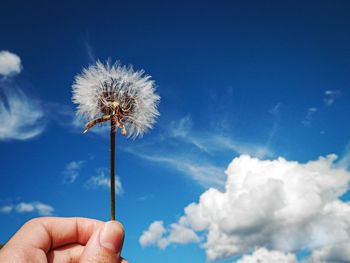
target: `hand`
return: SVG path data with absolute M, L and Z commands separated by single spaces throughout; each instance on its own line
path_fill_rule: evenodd
M 43 217 L 30 220 L 25 224 L 18 231 L 7 243 L 0 251 L 0 262 L 13 263 L 31 262 L 36 263 L 62 263 L 66 262 L 75 263 L 89 262 L 102 263 L 129 263 L 121 257 L 121 251 L 124 239 L 124 229 L 122 225 L 116 221 L 104 222 L 86 218 L 70 218 L 48 217 Z

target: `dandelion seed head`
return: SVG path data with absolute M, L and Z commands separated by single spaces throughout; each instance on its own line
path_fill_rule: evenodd
M 73 92 L 73 101 L 77 106 L 77 114 L 84 117 L 89 120 L 106 115 L 116 114 L 118 122 L 122 124 L 127 133 L 128 137 L 134 137 L 141 136 L 150 129 L 152 128 L 159 114 L 157 107 L 160 99 L 159 95 L 155 93 L 155 83 L 150 76 L 146 75 L 143 70 L 135 71 L 132 66 L 124 66 L 117 62 L 113 64 L 107 62 L 104 64 L 97 60 L 96 64 L 83 69 L 82 73 L 77 75 L 72 86 Z

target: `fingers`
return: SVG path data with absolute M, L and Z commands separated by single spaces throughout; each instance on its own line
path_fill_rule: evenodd
M 34 248 L 29 246 L 18 244 L 9 245 L 8 242 L 0 251 L 0 262 L 17 263 L 28 262 L 43 263 L 47 263 L 47 258 L 45 252 L 44 252 L 40 249 Z
M 26 262 L 26 259 L 30 258 L 34 260 L 33 262 L 47 262 L 46 257 L 49 263 L 68 262 L 83 262 L 110 263 L 108 262 L 129 263 L 120 257 L 120 255 L 124 239 L 124 228 L 120 223 L 113 221 L 105 223 L 97 220 L 82 218 L 59 218 L 47 217 L 45 218 L 38 218 L 30 221 L 23 226 L 10 240 L 1 251 L 0 256 L 0 262 Z
M 113 263 L 118 262 L 127 263 L 126 261 L 121 260 L 120 255 L 123 244 L 124 238 L 124 229 L 122 225 L 116 221 L 110 221 L 99 227 L 92 236 L 88 242 L 79 261 L 81 263 L 85 262 L 106 263 Z
M 20 244 L 42 250 L 46 253 L 51 249 L 74 243 L 85 245 L 95 231 L 100 226 L 104 224 L 102 221 L 84 218 L 65 218 L 44 217 L 31 220 L 20 229 L 7 244 L 9 246 Z
M 85 247 L 81 245 L 73 244 L 74 245 L 70 245 L 59 248 L 49 252 L 47 257 L 48 263 L 60 263 L 65 262 L 74 263 L 78 263 L 81 256 L 83 252 Z M 121 260 L 117 263 L 129 263 L 126 259 L 122 258 L 119 259 Z
M 83 245 L 76 244 L 73 244 L 65 246 L 50 251 L 47 256 L 47 259 L 48 263 L 60 263 L 64 262 L 77 263 L 79 260 L 81 256 L 84 249 Z

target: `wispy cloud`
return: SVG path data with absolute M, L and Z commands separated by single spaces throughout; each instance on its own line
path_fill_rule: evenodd
M 109 169 L 105 168 L 99 168 L 97 169 L 96 170 L 96 175 L 92 176 L 86 181 L 85 186 L 88 189 L 109 189 L 110 187 L 110 182 L 109 175 L 106 175 L 109 173 Z M 116 175 L 115 182 L 115 190 L 117 195 L 121 195 L 123 194 L 123 190 L 122 185 L 120 178 Z
M 136 151 L 129 149 L 127 151 L 137 156 L 146 160 L 158 163 L 169 167 L 176 170 L 181 173 L 188 176 L 201 185 L 206 188 L 211 187 L 216 187 L 220 188 L 223 187 L 226 176 L 224 172 L 224 168 L 213 164 L 208 163 L 204 161 L 195 160 L 184 156 L 174 155 L 173 156 L 169 155 L 161 155 L 141 153 L 140 151 Z
M 148 195 L 141 196 L 137 199 L 142 202 L 153 199 L 155 196 L 152 194 L 146 194 Z
M 124 150 L 146 160 L 151 161 L 170 168 L 179 172 L 195 181 L 206 188 L 211 187 L 216 187 L 221 188 L 224 184 L 226 176 L 224 172 L 224 167 L 215 162 L 214 156 L 221 154 L 229 155 L 250 154 L 254 156 L 262 157 L 271 156 L 271 152 L 266 146 L 242 142 L 235 141 L 227 135 L 208 132 L 194 131 L 192 128 L 192 121 L 189 114 L 178 120 L 170 122 L 160 135 L 147 143 L 134 147 L 124 148 Z
M 213 135 L 207 139 L 210 139 L 205 141 L 205 137 L 202 138 L 203 142 L 207 142 L 211 146 L 210 150 L 215 151 L 225 151 L 230 150 L 235 153 L 240 155 L 241 154 L 248 154 L 257 157 L 263 158 L 267 156 L 271 156 L 272 154 L 271 152 L 266 146 L 249 143 L 243 142 L 234 141 L 233 139 L 227 136 L 223 135 Z
M 49 216 L 54 214 L 55 209 L 51 206 L 47 204 L 40 202 L 34 201 L 36 202 L 21 202 L 17 204 L 11 204 L 0 207 L 0 213 L 4 214 L 17 213 L 37 213 L 38 215 L 45 216 Z
M 22 65 L 21 60 L 19 56 L 11 52 L 4 50 L 0 52 L 0 76 L 2 75 L 4 78 L 15 75 L 20 73 L 22 69 Z
M 0 140 L 25 140 L 33 138 L 41 134 L 45 130 L 44 113 L 39 101 L 26 96 L 22 90 L 13 87 L 9 88 L 4 86 L 5 83 L 0 83 L 0 85 L 2 96 L 0 96 L 0 117 L 2 124 L 0 127 Z
M 279 102 L 273 106 L 269 111 L 269 113 L 275 116 L 279 115 L 281 110 L 281 106 L 282 104 L 283 103 Z
M 77 116 L 74 112 L 70 123 L 70 128 L 71 126 L 73 130 L 78 132 L 81 133 L 84 129 L 84 127 L 87 122 L 83 117 Z M 109 128 L 108 124 L 104 123 L 100 124 L 98 124 L 89 130 L 89 133 L 92 133 L 96 135 L 103 136 L 108 136 L 109 134 Z
M 338 90 L 326 90 L 324 93 L 324 102 L 325 106 L 332 106 L 337 98 L 340 96 L 340 91 Z
M 178 137 L 182 138 L 187 136 L 189 133 L 192 127 L 192 121 L 190 116 L 189 114 L 185 116 L 179 119 L 180 120 L 175 120 L 170 122 L 168 130 L 169 130 L 168 136 L 177 138 Z
M 337 163 L 338 168 L 339 167 L 342 167 L 350 170 L 350 142 L 348 142 L 341 157 Z
M 302 123 L 303 125 L 308 127 L 311 126 L 311 122 L 314 115 L 318 110 L 316 107 L 311 107 L 307 109 L 307 112 L 304 119 L 303 118 Z
M 308 108 L 306 114 L 304 118 L 301 122 L 304 126 L 309 127 L 310 127 L 312 123 L 312 119 L 313 119 L 315 114 L 319 111 L 328 107 L 332 106 L 335 102 L 337 98 L 341 95 L 341 92 L 338 90 L 326 90 L 324 93 L 323 105 L 318 105 L 317 107 L 313 106 Z M 325 131 L 321 131 L 322 135 Z
M 84 42 L 84 46 L 86 50 L 87 55 L 90 63 L 95 63 L 96 61 L 96 57 L 94 49 L 92 45 L 91 45 L 89 40 L 87 38 Z
M 264 149 L 267 151 L 266 154 L 267 156 L 271 157 L 273 156 L 271 152 L 268 150 L 275 137 L 278 132 L 279 128 L 279 124 L 282 114 L 282 104 L 281 102 L 277 102 L 272 108 L 270 108 L 268 112 L 272 115 L 273 119 L 273 122 L 272 127 L 269 132 L 268 137 L 266 141 Z
M 63 181 L 64 184 L 70 184 L 75 182 L 80 173 L 81 168 L 85 161 L 81 160 L 79 161 L 72 161 L 67 164 L 63 172 L 64 176 Z
M 7 214 L 11 213 L 13 211 L 14 207 L 13 205 L 7 205 L 0 207 L 0 213 Z
M 0 117 L 2 124 L 0 127 L 0 140 L 6 141 L 7 140 L 25 140 L 33 138 L 42 133 L 45 127 L 44 114 L 41 104 L 38 100 L 28 97 L 21 89 L 16 86 L 12 80 L 13 76 L 20 73 L 22 69 L 21 60 L 19 56 L 8 51 L 0 51 L 0 73 L 3 77 L 0 81 Z
M 216 132 L 210 132 L 192 131 L 192 121 L 190 116 L 187 115 L 182 118 L 176 121 L 172 121 L 169 126 L 168 130 L 164 131 L 163 135 L 163 139 L 176 139 L 193 146 L 206 153 L 211 154 L 215 153 L 220 152 L 230 151 L 237 154 L 249 154 L 253 156 L 259 157 L 263 157 L 271 155 L 271 152 L 265 146 L 239 141 L 235 141 L 229 136 L 225 134 L 219 134 Z
M 65 104 L 53 103 L 45 103 L 46 110 L 49 114 L 51 122 L 53 120 L 57 124 L 74 133 L 78 133 L 82 134 L 84 127 L 87 122 L 86 119 L 77 115 L 73 106 Z M 102 124 L 98 124 L 88 131 L 90 132 L 84 136 L 89 136 L 92 132 L 94 135 L 105 136 L 109 136 L 109 129 L 108 124 L 104 123 Z

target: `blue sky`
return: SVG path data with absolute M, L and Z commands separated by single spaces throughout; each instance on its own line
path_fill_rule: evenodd
M 109 155 L 108 131 L 101 127 L 86 136 L 80 135 L 84 127 L 75 118 L 75 107 L 71 101 L 71 87 L 75 75 L 98 59 L 120 60 L 123 64 L 133 64 L 135 69 L 144 69 L 156 82 L 161 101 L 159 108 L 161 114 L 155 127 L 141 139 L 128 140 L 119 136 L 117 140 L 117 171 L 121 184 L 117 202 L 117 217 L 126 227 L 125 256 L 135 262 L 205 262 L 208 258 L 218 262 L 231 262 L 245 254 L 267 253 L 273 258 L 271 250 L 286 256 L 302 258 L 325 247 L 330 260 L 334 242 L 341 242 L 344 254 L 350 247 L 350 233 L 337 234 L 314 244 L 297 238 L 293 245 L 278 246 L 270 240 L 254 239 L 237 248 L 232 238 L 246 239 L 241 225 L 227 226 L 231 231 L 213 232 L 219 221 L 209 215 L 213 210 L 208 205 L 209 220 L 204 227 L 192 220 L 195 212 L 183 209 L 193 202 L 198 208 L 204 199 L 218 200 L 220 194 L 207 189 L 212 188 L 226 194 L 227 205 L 247 204 L 241 219 L 248 222 L 256 215 L 246 213 L 254 203 L 254 193 L 246 204 L 226 189 L 236 181 L 231 182 L 224 172 L 234 158 L 238 158 L 228 177 L 245 178 L 244 167 L 253 168 L 267 178 L 276 171 L 280 177 L 273 178 L 282 182 L 287 202 L 298 196 L 300 185 L 316 186 L 315 194 L 321 200 L 319 206 L 305 200 L 307 207 L 298 204 L 291 214 L 304 225 L 319 226 L 320 232 L 330 227 L 323 215 L 331 205 L 336 203 L 343 208 L 327 212 L 343 222 L 348 210 L 346 188 L 349 180 L 350 142 L 349 102 L 350 82 L 350 4 L 346 1 L 150 1 L 82 1 L 51 3 L 39 1 L 4 1 L 0 11 L 1 32 L 0 37 L 0 179 L 0 242 L 4 242 L 28 219 L 43 214 L 92 217 L 107 221 L 109 217 L 109 192 L 105 182 L 108 177 Z M 285 161 L 275 161 L 272 166 L 281 164 L 297 178 L 296 188 L 288 188 L 289 178 L 282 170 L 267 169 L 263 160 L 277 160 L 280 155 Z M 209 242 L 208 233 L 228 237 L 223 254 Z M 279 227 L 282 219 L 271 218 L 270 210 L 263 208 L 264 220 Z M 319 221 L 303 218 L 298 211 L 313 211 Z M 262 235 L 261 226 L 252 223 L 247 232 Z M 222 218 L 231 218 L 227 209 L 214 202 L 219 214 L 223 212 Z M 242 192 L 256 189 L 244 184 L 236 187 Z M 261 193 L 262 198 L 270 208 L 271 199 Z M 302 164 L 325 157 L 309 167 Z M 325 158 L 328 154 L 336 154 L 339 159 Z M 270 238 L 285 234 L 276 230 Z M 323 191 L 337 194 L 324 198 Z M 245 160 L 243 155 L 259 158 Z M 143 243 L 138 239 L 148 233 Z M 316 174 L 325 175 L 319 182 Z M 276 189 L 270 184 L 263 189 Z M 155 222 L 154 229 L 148 227 Z

